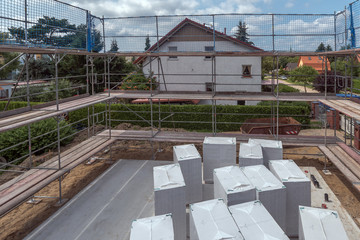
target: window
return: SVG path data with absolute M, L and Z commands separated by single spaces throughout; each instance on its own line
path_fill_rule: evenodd
M 311 57 L 309 55 L 308 60 L 311 60 Z
M 213 88 L 213 83 L 211 82 L 206 82 L 205 85 L 207 93 L 208 92 L 212 92 Z
M 242 76 L 245 77 L 251 77 L 251 65 L 243 65 L 242 68 Z
M 237 103 L 237 105 L 245 105 L 245 100 L 238 100 Z
M 169 52 L 177 52 L 177 46 L 171 46 L 167 49 L 169 49 Z M 177 56 L 169 56 L 169 60 L 177 60 Z
M 214 51 L 214 47 L 212 46 L 205 46 L 205 52 L 213 52 Z M 213 57 L 209 56 L 205 56 L 205 59 L 210 59 Z

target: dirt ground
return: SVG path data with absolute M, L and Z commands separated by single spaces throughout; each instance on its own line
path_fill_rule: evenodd
M 327 168 L 332 172 L 332 175 L 324 175 L 321 170 L 320 173 L 334 193 L 335 193 L 346 209 L 360 227 L 360 194 L 354 191 L 343 175 L 330 162 L 325 162 L 325 158 L 317 147 L 298 147 L 294 148 L 284 148 L 284 159 L 292 159 L 300 166 L 313 166 L 320 170 L 324 169 L 325 163 Z M 0 239 L 22 239 L 60 208 L 56 205 L 58 199 L 44 198 L 41 202 L 35 205 L 33 204 L 23 203 L 5 215 L 0 220 Z M 135 159 L 146 160 L 154 158 L 156 160 L 170 160 L 173 158 L 172 145 L 180 145 L 181 143 L 156 142 L 152 144 L 148 141 L 118 141 L 112 147 L 110 152 L 97 154 L 99 158 L 109 158 L 111 153 L 112 159 Z M 70 199 L 73 197 L 90 183 L 98 176 L 111 166 L 108 160 L 98 160 L 90 165 L 82 164 L 75 168 L 63 178 L 62 185 L 63 198 Z M 57 197 L 59 184 L 57 180 L 56 180 L 36 194 L 36 196 L 50 196 Z M 80 134 L 76 138 L 70 147 L 87 138 L 87 131 Z M 0 183 L 15 176 L 7 173 L 0 176 Z M 134 129 L 134 127 L 125 124 L 118 127 L 117 129 Z M 50 156 L 37 156 L 38 161 L 43 161 Z M 202 144 L 195 144 L 200 153 L 202 154 Z M 181 129 L 177 131 L 185 131 Z M 52 155 L 50 153 L 45 154 Z

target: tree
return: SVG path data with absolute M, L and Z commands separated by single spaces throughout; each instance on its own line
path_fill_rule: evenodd
M 325 46 L 323 42 L 321 42 L 315 52 L 325 52 L 326 50 Z
M 20 60 L 18 59 L 10 64 L 6 67 L 0 71 L 0 79 L 5 79 L 9 77 L 9 74 L 18 69 L 20 65 Z M 1 55 L 3 59 L 3 62 L 0 62 L 0 67 L 4 66 L 6 64 L 15 58 L 18 57 L 19 53 L 9 52 L 0 53 L 0 57 Z M 9 34 L 7 33 L 0 32 L 0 44 L 3 43 L 5 43 L 9 37 Z
M 108 52 L 117 52 L 119 49 L 118 44 L 116 40 L 117 39 L 113 39 L 111 43 L 110 51 Z
M 327 52 L 332 51 L 333 51 L 331 46 L 328 44 L 326 48 L 326 50 Z
M 290 74 L 289 80 L 292 81 L 304 84 L 305 91 L 306 93 L 306 85 L 313 83 L 313 82 L 318 75 L 318 72 L 313 68 L 309 66 L 304 66 L 306 65 L 299 67 L 291 71 Z
M 67 19 L 57 19 L 53 17 L 43 16 L 45 17 L 37 19 L 37 23 L 30 28 L 27 29 L 27 38 L 30 43 L 38 45 L 49 45 L 57 47 L 80 48 L 85 49 L 87 45 L 87 27 L 84 23 L 77 26 L 74 24 L 70 24 Z M 93 28 L 92 35 L 93 43 L 91 47 L 93 52 L 98 52 L 102 50 L 103 45 L 101 41 L 101 35 L 99 31 Z M 15 38 L 17 42 L 24 43 L 25 39 L 25 29 L 22 27 L 10 27 L 8 29 L 11 35 Z
M 149 49 L 151 47 L 149 35 L 147 35 L 145 42 L 145 51 Z
M 255 44 L 251 41 L 249 41 L 249 34 L 247 32 L 247 28 L 248 30 L 246 23 L 240 20 L 238 26 L 237 24 L 237 29 L 235 35 L 234 33 L 235 38 L 241 41 L 248 43 L 252 45 L 254 45 Z
M 154 77 L 152 72 L 147 78 L 141 70 L 139 70 L 131 73 L 127 75 L 122 83 L 120 88 L 124 90 L 150 90 L 151 87 L 154 91 L 157 87 L 156 78 Z
M 351 83 L 351 79 L 350 77 L 346 77 L 346 78 L 338 75 L 335 75 L 335 72 L 329 71 L 331 72 L 327 72 L 326 81 L 325 80 L 325 73 L 321 74 L 317 76 L 313 83 L 314 88 L 318 91 L 323 93 L 327 88 L 327 92 L 331 93 L 335 93 L 335 88 L 336 86 L 336 93 L 338 93 L 344 89 L 346 84 L 345 83 L 347 78 L 348 85 L 349 87 Z M 325 81 L 326 82 L 326 89 L 325 87 Z

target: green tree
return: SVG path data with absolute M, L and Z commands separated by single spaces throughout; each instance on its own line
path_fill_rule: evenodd
M 18 59 L 10 64 L 6 67 L 0 71 L 0 79 L 4 79 L 8 78 L 9 74 L 16 70 L 20 67 L 20 60 Z M 0 62 L 0 67 L 4 66 L 6 64 L 15 58 L 18 57 L 19 54 L 18 53 L 8 52 L 0 52 L 0 56 L 2 56 L 3 60 L 3 62 Z M 4 43 L 8 40 L 9 36 L 9 34 L 7 33 L 0 32 L 0 44 L 3 43 Z
M 247 28 L 248 30 L 246 23 L 240 20 L 238 26 L 237 24 L 237 29 L 235 34 L 234 35 L 235 38 L 241 41 L 248 43 L 252 45 L 254 45 L 254 43 L 253 42 L 249 40 L 249 34 L 247 32 Z
M 120 88 L 124 90 L 150 90 L 151 87 L 153 90 L 157 88 L 156 79 L 153 75 L 154 74 L 150 74 L 147 78 L 140 69 L 138 70 L 127 75 L 122 83 Z
M 113 39 L 111 43 L 111 46 L 109 52 L 118 52 L 119 49 L 118 44 L 116 40 L 117 39 Z
M 318 75 L 318 72 L 313 68 L 309 66 L 301 66 L 291 71 L 290 74 L 289 80 L 292 81 L 303 84 L 306 92 L 306 85 L 312 84 Z
M 326 47 L 326 51 L 329 52 L 329 51 L 333 51 L 332 47 L 328 44 Z
M 315 52 L 325 52 L 326 50 L 326 48 L 323 42 L 321 42 Z
M 69 23 L 68 19 L 58 19 L 53 17 L 43 16 L 43 18 L 39 18 L 36 23 L 31 27 L 27 29 L 27 38 L 30 43 L 38 45 L 50 45 L 58 47 L 62 47 L 77 48 L 85 49 L 86 47 L 87 40 L 86 36 L 87 32 L 87 27 L 84 23 L 77 26 L 74 24 Z M 25 29 L 22 27 L 10 27 L 8 29 L 11 35 L 15 38 L 17 42 L 24 43 L 25 39 Z M 101 40 L 101 35 L 98 30 L 94 29 L 92 33 L 93 37 L 93 42 L 92 51 L 97 52 L 101 51 L 103 47 Z
M 147 35 L 145 42 L 145 50 L 144 48 L 145 51 L 149 49 L 151 47 L 149 35 Z

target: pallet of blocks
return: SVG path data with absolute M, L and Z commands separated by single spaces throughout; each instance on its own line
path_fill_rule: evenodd
M 174 227 L 175 240 L 181 240 L 186 239 L 186 191 L 184 179 L 179 164 L 172 164 L 155 167 L 153 168 L 154 184 L 154 193 L 155 211 L 155 215 L 169 214 L 170 213 L 172 214 Z
M 174 232 L 172 216 L 171 214 L 165 214 L 167 215 L 162 215 L 146 218 L 134 220 L 131 227 L 130 240 L 147 240 L 145 239 L 154 240 L 174 240 Z
M 260 144 L 252 143 L 240 143 L 239 154 L 239 166 L 242 167 L 256 165 L 263 165 L 264 163 L 262 148 Z
M 269 167 L 268 165 L 270 160 L 276 160 L 283 159 L 283 146 L 281 141 L 270 140 L 258 139 L 251 139 L 251 137 L 248 141 L 248 143 L 255 144 L 260 144 L 262 148 L 263 154 L 264 165 L 268 168 Z

